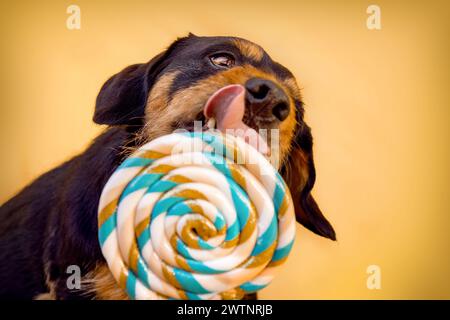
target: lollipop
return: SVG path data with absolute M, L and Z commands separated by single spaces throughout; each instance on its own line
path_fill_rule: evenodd
M 295 232 L 295 216 L 291 197 L 285 182 L 264 156 L 241 138 L 214 131 L 174 133 L 153 140 L 140 148 L 123 162 L 112 175 L 104 188 L 100 199 L 98 215 L 99 239 L 102 251 L 112 274 L 131 299 L 234 299 L 261 289 L 270 283 L 276 270 L 286 259 L 294 242 Z

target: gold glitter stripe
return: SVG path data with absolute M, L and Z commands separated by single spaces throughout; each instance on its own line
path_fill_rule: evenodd
M 140 222 L 139 222 L 135 228 L 135 233 L 137 238 L 140 237 L 140 236 L 143 232 L 148 226 L 150 222 L 150 218 L 148 215 L 147 217 Z
M 139 151 L 132 157 L 151 159 L 158 159 L 163 157 L 167 155 L 165 154 L 157 151 L 149 150 L 141 150 L 143 151 Z
M 207 199 L 205 195 L 198 191 L 190 189 L 184 189 L 186 190 L 182 190 L 173 195 L 175 197 L 179 197 L 189 199 L 200 199 L 205 200 Z
M 175 258 L 176 262 L 180 268 L 184 269 L 186 271 L 192 271 L 188 264 L 187 265 L 186 259 L 179 254 L 176 250 L 177 246 L 177 235 L 175 234 L 173 234 L 170 240 L 170 243 L 172 247 L 176 253 Z
M 223 242 L 221 246 L 221 247 L 225 249 L 228 248 L 235 247 L 239 241 L 239 236 L 238 236 L 233 239 L 226 241 Z
M 152 167 L 149 167 L 149 173 L 166 174 L 171 171 L 175 169 L 175 167 L 173 166 L 162 164 Z
M 282 202 L 280 205 L 279 209 L 278 216 L 279 219 L 283 217 L 287 211 L 288 207 L 288 203 L 286 197 L 286 195 L 284 195 Z
M 183 241 L 188 247 L 192 248 L 199 249 L 200 247 L 197 240 L 190 231 L 193 225 L 192 221 L 188 221 L 183 227 L 181 234 Z
M 177 235 L 175 234 L 173 234 L 170 239 L 169 241 L 171 245 L 171 246 L 174 250 L 175 251 L 176 251 L 177 245 Z
M 127 277 L 123 269 L 121 269 L 119 277 L 119 285 L 122 289 L 126 289 Z
M 164 278 L 166 279 L 168 283 L 177 288 L 180 289 L 181 287 L 176 278 L 173 271 L 169 270 L 168 266 L 164 264 L 162 264 L 162 270 Z
M 176 261 L 179 266 L 184 270 L 190 272 L 192 271 L 188 264 L 187 265 L 186 259 L 178 255 L 176 255 Z
M 180 175 L 175 175 L 168 177 L 166 180 L 174 182 L 179 184 L 192 182 L 192 180 L 184 176 Z
M 276 261 L 274 261 L 270 262 L 268 266 L 266 267 L 274 267 L 278 266 L 282 264 L 287 260 L 287 256 L 285 257 L 283 257 L 283 258 Z
M 274 253 L 276 246 L 276 240 L 275 242 L 271 244 L 268 248 L 261 253 L 259 255 L 250 257 L 249 259 L 242 264 L 241 263 L 241 267 L 246 268 L 255 268 L 267 263 L 272 257 Z
M 138 261 L 139 253 L 136 242 L 133 241 L 133 242 L 130 248 L 129 255 L 129 262 L 128 260 L 129 268 L 131 268 L 137 275 L 137 265 Z
M 191 201 L 185 203 L 191 208 L 192 212 L 200 214 L 209 220 L 209 218 L 206 214 L 201 206 Z M 223 235 L 226 231 L 226 224 L 225 226 L 218 230 L 217 229 L 213 235 L 210 236 L 217 235 Z M 211 223 L 214 225 L 214 224 L 212 221 Z
M 256 223 L 257 219 L 256 217 L 256 213 L 252 207 L 251 205 L 249 216 L 246 224 L 242 230 L 241 231 L 239 238 L 239 243 L 245 243 L 250 237 L 253 233 L 256 227 Z
M 188 296 L 186 295 L 185 291 L 179 289 L 177 290 L 179 295 L 180 295 L 180 299 L 184 300 L 188 300 Z
M 203 208 L 199 205 L 195 203 L 191 202 L 187 203 L 187 205 L 191 208 L 192 212 L 200 214 L 206 217 L 205 212 L 204 214 Z
M 239 166 L 233 163 L 229 163 L 229 170 L 231 173 L 232 179 L 242 188 L 246 191 L 246 181 L 244 177 L 239 168 Z
M 116 208 L 118 201 L 117 197 L 116 199 L 113 199 L 108 205 L 104 207 L 98 216 L 98 226 L 101 227 L 104 223 L 114 212 Z

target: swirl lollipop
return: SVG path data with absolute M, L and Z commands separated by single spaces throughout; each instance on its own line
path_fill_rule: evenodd
M 175 133 L 158 138 L 144 145 L 122 163 L 110 178 L 104 188 L 100 199 L 98 220 L 101 249 L 112 274 L 131 299 L 220 299 L 239 298 L 244 294 L 258 291 L 268 285 L 273 278 L 274 272 L 286 259 L 293 244 L 295 233 L 295 218 L 291 196 L 283 180 L 265 157 L 243 139 L 209 130 L 205 132 Z M 236 86 L 223 89 L 236 90 Z

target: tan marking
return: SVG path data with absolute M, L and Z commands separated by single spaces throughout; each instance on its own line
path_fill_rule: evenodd
M 168 95 L 171 84 L 179 71 L 172 72 L 164 75 L 158 80 L 150 92 L 146 108 L 146 124 L 140 135 L 140 140 L 144 143 L 162 135 L 171 133 L 173 130 L 173 125 L 179 123 L 185 123 L 186 119 L 190 119 L 194 120 L 197 115 L 202 112 L 205 103 L 211 95 L 219 89 L 230 84 L 245 84 L 247 80 L 256 77 L 273 81 L 283 89 L 289 96 L 291 111 L 287 119 L 282 122 L 279 127 L 280 131 L 280 159 L 284 160 L 289 152 L 291 147 L 291 143 L 296 126 L 296 122 L 294 98 L 299 96 L 299 90 L 293 79 L 282 80 L 273 74 L 261 70 L 251 65 L 242 65 L 215 74 L 199 81 L 187 88 L 176 92 L 169 102 Z M 237 153 L 233 155 L 237 159 Z
M 300 90 L 295 79 L 296 78 L 289 77 L 291 78 L 284 79 L 283 81 L 286 86 L 288 90 L 288 92 L 293 98 L 297 100 L 301 100 L 302 99 L 301 95 Z
M 56 298 L 55 294 L 51 292 L 49 292 L 45 293 L 39 294 L 34 297 L 33 296 L 33 300 L 56 300 Z
M 146 123 L 139 137 L 141 141 L 140 144 L 150 141 L 160 136 L 172 133 L 173 129 L 172 124 L 174 120 L 178 119 L 181 115 L 186 116 L 186 113 L 180 113 L 176 114 L 172 112 L 167 112 L 170 110 L 168 98 L 168 93 L 173 80 L 179 72 L 177 70 L 176 72 L 168 73 L 162 75 L 153 86 L 149 94 L 146 107 Z M 184 107 L 188 109 L 188 105 L 184 102 Z
M 259 46 L 247 40 L 241 39 L 233 39 L 232 42 L 239 50 L 241 53 L 243 55 L 258 62 L 261 61 L 264 55 L 264 50 Z
M 55 282 L 51 281 L 50 278 L 50 263 L 47 262 L 44 267 L 45 278 L 45 282 L 47 287 L 49 291 L 45 293 L 39 294 L 32 298 L 35 300 L 56 300 L 56 287 Z
M 129 299 L 125 291 L 119 287 L 115 279 L 111 273 L 106 263 L 101 263 L 103 264 L 99 264 L 82 279 L 82 288 L 85 288 L 86 292 L 95 294 L 95 299 L 102 300 L 129 300 Z

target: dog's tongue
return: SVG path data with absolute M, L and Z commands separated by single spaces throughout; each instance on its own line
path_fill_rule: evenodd
M 269 153 L 269 149 L 266 142 L 255 130 L 247 126 L 243 121 L 245 106 L 245 88 L 240 85 L 228 85 L 215 92 L 208 100 L 204 108 L 204 114 L 206 118 L 214 118 L 216 121 L 217 129 L 225 133 L 232 134 L 236 136 L 239 136 L 254 147 L 263 154 L 268 155 Z

